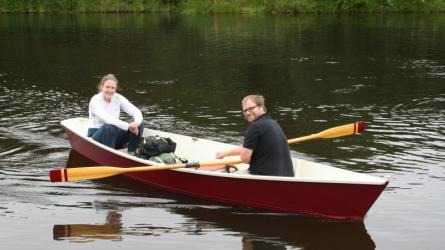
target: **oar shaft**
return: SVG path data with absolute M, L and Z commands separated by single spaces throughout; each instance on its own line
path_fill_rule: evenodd
M 301 142 L 314 139 L 315 138 L 317 138 L 317 134 L 314 134 L 310 135 L 297 138 L 291 139 L 288 140 L 288 144 L 298 143 Z

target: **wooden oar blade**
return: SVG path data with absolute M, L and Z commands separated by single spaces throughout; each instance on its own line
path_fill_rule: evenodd
M 66 182 L 70 181 L 83 180 L 96 179 L 108 177 L 122 173 L 125 170 L 117 167 L 105 167 L 100 166 L 96 167 L 92 167 L 72 168 L 58 169 L 50 171 L 50 178 L 51 182 Z
M 63 181 L 62 174 L 62 173 L 64 169 L 60 170 L 61 169 L 56 169 L 54 170 L 50 170 L 50 181 L 53 182 L 61 182 Z
M 358 121 L 357 124 L 357 132 L 355 133 L 360 133 L 364 131 L 366 127 L 366 125 L 364 121 Z
M 357 134 L 363 132 L 366 126 L 364 122 L 362 121 L 358 121 L 358 122 L 340 126 L 334 128 L 328 129 L 317 134 L 316 134 L 318 138 L 322 138 L 326 139 L 329 138 L 333 138 L 351 135 Z

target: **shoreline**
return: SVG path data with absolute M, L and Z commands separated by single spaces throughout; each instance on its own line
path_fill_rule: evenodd
M 426 1 L 418 0 L 414 0 L 409 3 L 403 0 L 339 0 L 335 1 L 315 0 L 263 0 L 261 1 L 251 0 L 154 0 L 150 1 L 138 0 L 127 1 L 123 0 L 98 0 L 93 2 L 88 0 L 72 0 L 68 1 L 48 0 L 28 1 L 30 0 L 0 0 L 0 14 L 71 14 L 102 13 L 158 13 L 181 14 L 239 14 L 262 15 L 286 15 L 291 16 L 303 14 L 307 14 L 324 15 L 329 14 L 348 15 L 361 14 L 365 15 L 406 14 L 441 14 L 445 13 L 445 0 L 432 0 Z

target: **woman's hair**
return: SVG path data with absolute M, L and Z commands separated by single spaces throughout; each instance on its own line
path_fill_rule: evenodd
M 118 84 L 118 81 L 116 77 L 112 74 L 108 74 L 104 76 L 103 76 L 100 81 L 98 85 L 97 86 L 98 91 L 100 92 L 101 90 L 101 88 L 105 82 L 109 80 L 113 80 L 116 84 L 116 88 Z
M 265 99 L 263 95 L 259 94 L 252 94 L 243 98 L 242 102 L 243 102 L 249 99 L 250 100 L 257 105 L 260 105 L 264 107 L 264 111 L 268 111 L 267 110 L 265 103 Z

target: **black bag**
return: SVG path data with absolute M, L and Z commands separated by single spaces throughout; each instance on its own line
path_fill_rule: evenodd
M 141 158 L 148 159 L 152 157 L 157 156 L 163 153 L 172 153 L 175 151 L 176 147 L 176 143 L 171 140 L 170 138 L 166 138 L 158 136 L 148 136 L 146 137 L 141 139 L 141 140 L 136 150 L 136 156 L 140 157 Z

